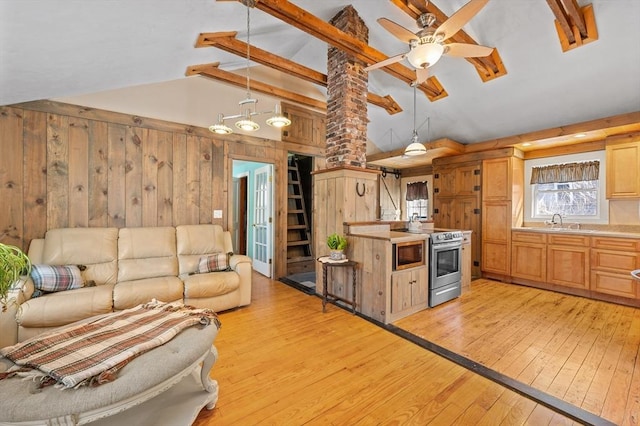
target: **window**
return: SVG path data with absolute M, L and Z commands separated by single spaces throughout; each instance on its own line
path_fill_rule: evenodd
M 428 219 L 428 199 L 420 199 L 422 200 L 406 201 L 407 209 L 407 216 L 409 219 L 413 217 L 414 214 L 417 214 L 420 219 Z
M 598 217 L 599 195 L 599 185 L 598 181 L 599 167 L 599 161 L 578 163 L 559 164 L 533 168 L 531 179 L 533 200 L 532 211 L 532 218 L 546 218 L 558 213 L 565 217 L 594 218 Z
M 419 218 L 428 219 L 428 198 L 427 181 L 421 182 L 413 182 L 407 184 L 406 196 L 407 216 L 410 220 L 416 213 Z

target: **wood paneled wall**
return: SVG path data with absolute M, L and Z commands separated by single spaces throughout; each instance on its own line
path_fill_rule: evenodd
M 322 149 L 240 135 L 217 136 L 203 128 L 48 101 L 39 101 L 0 108 L 0 242 L 15 245 L 26 250 L 32 238 L 42 238 L 48 229 L 64 227 L 119 227 L 174 226 L 182 224 L 216 223 L 228 230 L 231 225 L 229 183 L 231 179 L 231 159 L 237 159 L 274 163 L 277 181 L 285 184 L 276 186 L 276 237 L 274 262 L 280 257 L 278 250 L 286 239 L 286 158 L 289 150 L 312 155 L 325 155 Z M 213 210 L 223 210 L 223 219 L 213 219 Z M 274 274 L 284 273 L 276 262 Z

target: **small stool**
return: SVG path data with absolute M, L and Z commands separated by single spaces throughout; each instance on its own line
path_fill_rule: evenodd
M 354 261 L 346 260 L 339 261 L 331 260 L 329 256 L 323 256 L 316 260 L 322 263 L 323 277 L 323 313 L 326 312 L 326 306 L 327 302 L 332 302 L 341 301 L 351 306 L 353 315 L 356 313 L 356 306 L 357 302 L 356 291 L 356 271 L 358 263 Z M 327 282 L 327 273 L 328 268 L 346 268 L 344 267 L 351 268 L 352 272 L 352 300 L 346 299 L 329 292 Z

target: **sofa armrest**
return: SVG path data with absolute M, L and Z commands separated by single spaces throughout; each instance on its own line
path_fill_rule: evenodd
M 233 254 L 229 260 L 229 264 L 232 270 L 239 274 L 240 280 L 240 306 L 245 306 L 251 304 L 252 274 L 252 262 L 249 256 Z

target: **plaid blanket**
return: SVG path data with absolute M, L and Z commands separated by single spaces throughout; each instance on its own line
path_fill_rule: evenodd
M 215 313 L 207 309 L 198 309 L 177 303 L 173 304 L 152 301 L 152 302 L 101 317 L 93 321 L 69 326 L 25 341 L 18 344 L 0 349 L 0 355 L 17 364 L 3 375 L 7 377 L 14 375 L 40 378 L 42 386 L 54 384 L 64 388 L 72 388 L 84 385 L 97 385 L 114 379 L 118 370 L 135 357 L 170 340 L 182 330 L 193 325 L 208 325 L 212 322 L 220 329 L 220 323 Z

